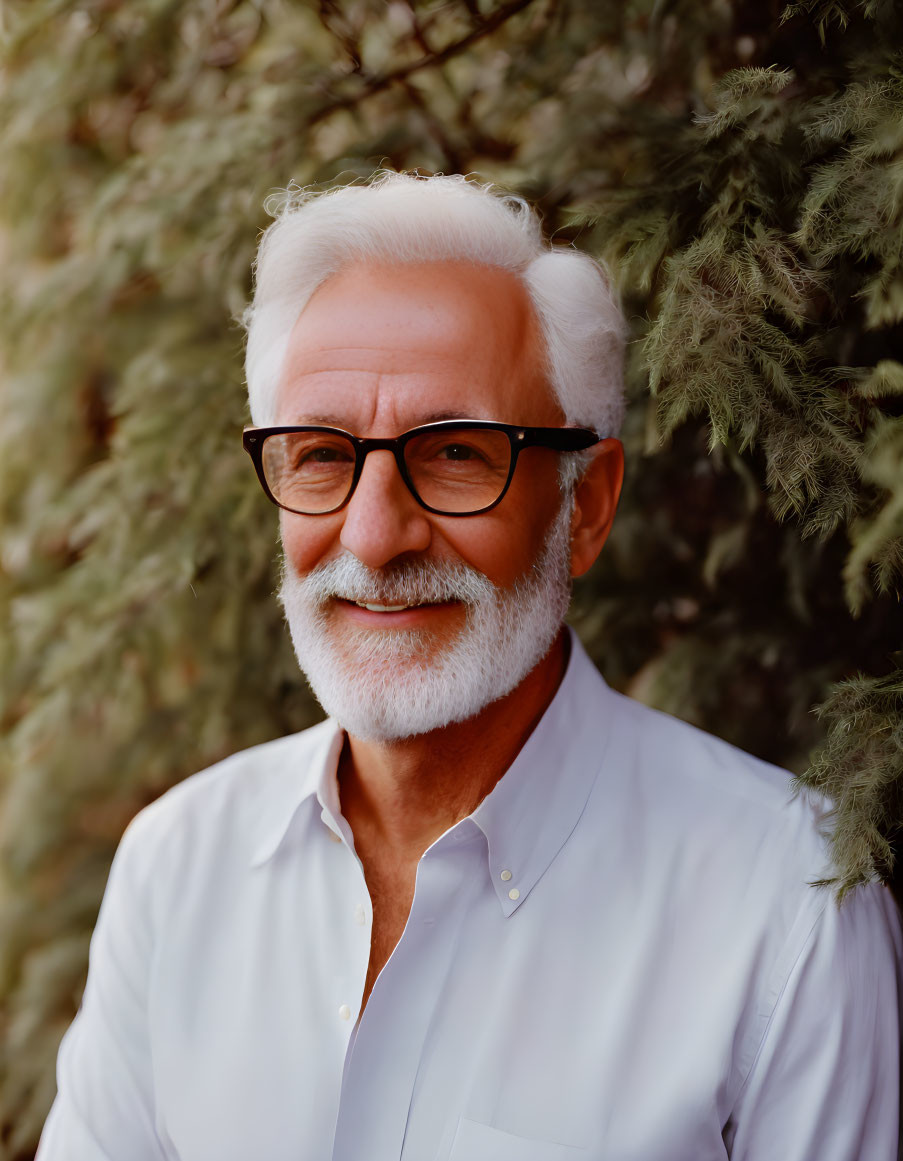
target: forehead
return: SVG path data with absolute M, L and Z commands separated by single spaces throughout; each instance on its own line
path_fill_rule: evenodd
M 360 264 L 335 275 L 318 289 L 292 329 L 280 385 L 280 421 L 308 421 L 328 415 L 367 425 L 383 419 L 392 424 L 426 422 L 434 414 L 510 419 L 522 423 L 554 422 L 558 410 L 546 383 L 543 350 L 532 304 L 522 281 L 509 271 L 461 262 Z

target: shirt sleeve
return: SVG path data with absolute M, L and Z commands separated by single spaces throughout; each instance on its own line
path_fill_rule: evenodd
M 135 849 L 135 823 L 126 833 L 114 859 L 90 949 L 88 979 L 80 1010 L 61 1043 L 57 1066 L 58 1093 L 44 1128 L 35 1161 L 162 1161 L 168 1156 L 156 1132 L 152 1070 L 147 1015 L 147 991 L 152 955 L 152 943 L 147 903 Z
M 887 888 L 869 883 L 839 907 L 831 897 L 816 920 L 776 1002 L 763 1042 L 731 1118 L 730 1157 L 735 1161 L 896 1161 L 898 1154 L 900 1035 L 899 1010 L 901 934 L 898 912 Z

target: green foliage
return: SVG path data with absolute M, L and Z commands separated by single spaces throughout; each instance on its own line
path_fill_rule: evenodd
M 788 4 L 782 15 L 782 21 L 786 21 L 796 16 L 806 15 L 813 19 L 823 45 L 825 43 L 827 31 L 831 25 L 836 23 L 838 32 L 844 32 L 849 22 L 852 6 L 845 0 L 802 0 L 802 2 Z M 862 8 L 866 6 L 861 4 L 857 6 Z
M 888 655 L 900 645 L 903 560 L 903 272 L 903 19 L 890 1 L 805 0 L 775 21 L 753 3 L 543 0 L 225 0 L 8 0 L 2 17 L 0 275 L 0 599 L 9 627 L 0 640 L 0 712 L 4 730 L 0 866 L 0 1159 L 29 1157 L 53 1090 L 53 1052 L 81 992 L 87 943 L 112 851 L 128 818 L 166 786 L 230 751 L 307 724 L 317 715 L 297 673 L 275 603 L 276 522 L 238 446 L 245 411 L 238 326 L 266 195 L 284 187 L 366 176 L 379 165 L 479 173 L 536 199 L 554 235 L 607 257 L 634 327 L 629 370 L 628 489 L 601 566 L 578 590 L 574 620 L 612 682 L 792 769 L 834 798 L 839 889 L 891 871 L 900 823 L 900 673 Z
M 853 609 L 860 612 L 869 594 L 869 578 L 880 591 L 892 591 L 900 598 L 900 583 L 903 576 L 903 437 L 903 417 L 884 417 L 869 434 L 862 474 L 864 481 L 875 486 L 882 498 L 880 503 L 872 507 L 867 517 L 857 522 L 853 529 L 853 544 L 844 569 L 847 599 Z
M 865 328 L 875 330 L 898 323 L 903 315 L 903 239 L 900 228 L 900 201 L 903 185 L 901 158 L 903 151 L 903 74 L 897 73 L 866 83 L 852 83 L 836 96 L 813 103 L 815 115 L 805 128 L 806 149 L 817 161 L 802 203 L 798 239 L 819 269 L 831 266 L 848 274 L 855 270 L 859 275 L 855 296 L 863 301 Z
M 858 652 L 846 606 L 870 657 L 864 668 L 884 675 L 900 638 L 901 524 L 900 363 L 903 221 L 901 158 L 903 25 L 892 4 L 813 3 L 790 6 L 784 16 L 792 36 L 775 31 L 770 58 L 725 71 L 705 95 L 705 110 L 641 138 L 621 189 L 603 189 L 576 219 L 590 225 L 592 242 L 619 272 L 626 300 L 649 319 L 639 329 L 631 377 L 637 396 L 652 391 L 645 427 L 645 448 L 651 453 L 699 416 L 710 451 L 723 446 L 733 467 L 745 465 L 784 532 L 763 531 L 753 485 L 747 510 L 730 507 L 730 488 L 703 506 L 715 535 L 689 540 L 683 553 L 703 567 L 672 606 L 683 608 L 682 626 L 671 612 L 672 639 L 639 671 L 644 695 L 761 753 L 795 764 L 785 740 L 776 753 L 754 736 L 777 713 L 791 737 L 818 739 L 793 720 L 807 697 L 820 701 L 832 670 L 842 677 Z M 893 867 L 896 763 L 879 779 L 866 747 L 838 747 L 834 736 L 815 755 L 804 781 L 836 797 L 835 852 L 840 890 Z M 763 626 L 744 570 L 773 594 L 768 625 Z M 730 578 L 734 584 L 729 612 L 699 590 Z M 762 696 L 764 669 L 778 686 L 781 709 Z M 854 740 L 860 727 L 848 702 L 837 710 Z M 872 786 L 873 799 L 836 793 L 846 784 Z M 741 725 L 744 701 L 758 722 L 751 732 Z M 700 501 L 675 479 L 681 503 Z M 671 513 L 675 529 L 688 526 L 684 513 Z M 814 25 L 820 43 L 813 45 L 802 18 Z M 660 561 L 646 563 L 663 587 Z M 842 594 L 829 561 L 841 564 Z M 627 554 L 632 563 L 643 558 L 634 543 Z M 892 598 L 876 606 L 875 592 Z
M 819 715 L 828 725 L 827 741 L 812 765 L 806 781 L 828 795 L 836 805 L 833 814 L 835 843 L 843 847 L 847 861 L 845 880 L 840 881 L 841 897 L 859 880 L 871 877 L 877 868 L 887 874 L 895 859 L 894 841 L 899 837 L 903 815 L 903 668 L 887 678 L 877 679 L 858 675 L 835 686 L 819 708 Z

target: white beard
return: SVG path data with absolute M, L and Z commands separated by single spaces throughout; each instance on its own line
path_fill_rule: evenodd
M 321 705 L 348 733 L 363 740 L 390 741 L 426 733 L 469 718 L 513 690 L 548 653 L 562 625 L 570 600 L 570 523 L 574 500 L 568 495 L 550 529 L 538 559 L 530 571 L 507 590 L 495 586 L 481 573 L 462 562 L 429 559 L 374 571 L 348 553 L 298 577 L 287 563 L 279 595 L 287 618 L 297 659 Z M 328 604 L 334 598 L 388 605 L 461 601 L 465 607 L 465 624 L 452 641 L 445 643 L 425 629 L 371 629 L 330 623 Z

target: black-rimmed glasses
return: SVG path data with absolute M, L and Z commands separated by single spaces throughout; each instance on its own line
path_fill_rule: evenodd
M 336 428 L 314 425 L 249 428 L 243 432 L 243 444 L 252 459 L 264 491 L 275 504 L 293 513 L 312 515 L 335 513 L 348 503 L 361 476 L 365 458 L 373 450 L 391 451 L 405 484 L 421 507 L 437 515 L 474 515 L 488 511 L 502 500 L 511 482 L 521 449 L 539 446 L 566 453 L 584 450 L 598 443 L 601 437 L 589 429 L 523 427 L 483 420 L 452 420 L 423 425 L 390 439 L 362 438 Z

